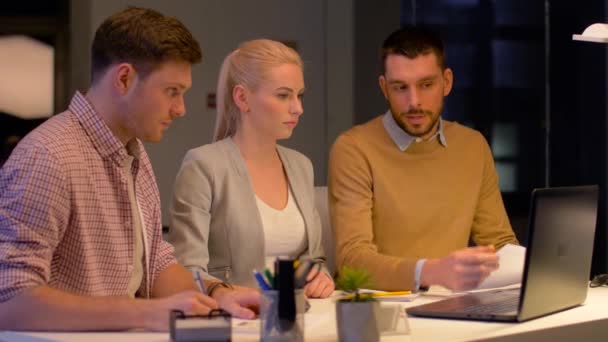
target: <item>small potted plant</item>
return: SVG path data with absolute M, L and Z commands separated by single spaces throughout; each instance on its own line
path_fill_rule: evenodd
M 336 317 L 339 341 L 348 342 L 358 342 L 379 341 L 379 331 L 376 318 L 380 308 L 378 302 L 369 294 L 361 294 L 359 289 L 371 286 L 371 277 L 367 271 L 345 267 L 340 271 L 336 284 L 338 288 L 346 292 L 346 296 L 340 299 L 336 303 Z

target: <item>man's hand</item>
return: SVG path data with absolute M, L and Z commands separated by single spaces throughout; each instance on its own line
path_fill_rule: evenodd
M 436 285 L 440 285 L 457 292 L 474 289 L 478 287 L 490 274 L 498 268 L 499 264 L 498 256 L 496 255 L 494 246 L 479 246 L 464 249 L 454 252 L 444 258 L 427 260 L 422 268 L 421 279 L 421 285 L 425 286 Z
M 260 294 L 258 290 L 246 287 L 234 286 L 234 289 L 222 288 L 218 288 L 213 291 L 213 297 L 222 309 L 230 313 L 234 318 L 249 319 L 254 319 L 260 303 Z
M 305 286 L 305 293 L 307 297 L 312 298 L 326 298 L 332 294 L 335 288 L 335 285 L 332 279 L 324 272 L 320 272 L 319 267 L 314 267 L 312 271 L 311 270 L 307 276 L 307 281 L 311 281 Z
M 159 299 L 154 299 L 149 301 L 151 305 L 147 306 L 149 310 L 148 315 L 149 319 L 146 328 L 150 330 L 161 331 L 167 331 L 169 328 L 169 314 L 171 310 L 180 310 L 189 315 L 203 315 L 208 314 L 211 310 L 219 307 L 217 302 L 213 299 L 197 291 L 186 291 L 167 297 Z

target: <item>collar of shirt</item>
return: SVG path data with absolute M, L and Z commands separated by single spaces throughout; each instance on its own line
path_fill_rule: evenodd
M 129 155 L 133 156 L 138 161 L 142 148 L 141 143 L 138 139 L 134 139 L 128 142 L 127 146 L 124 146 L 96 112 L 90 103 L 83 94 L 77 91 L 73 97 L 69 106 L 69 110 L 76 116 L 89 137 L 95 148 L 100 154 L 104 158 L 115 156 L 116 160 L 120 165 L 124 164 Z
M 412 142 L 419 138 L 411 135 L 406 132 L 398 125 L 389 109 L 384 115 L 383 119 L 383 123 L 384 127 L 389 135 L 393 141 L 401 151 L 405 151 L 410 146 Z M 439 123 L 437 132 L 433 136 L 428 139 L 428 141 L 431 141 L 438 137 L 440 142 L 442 146 L 447 147 L 447 142 L 443 130 L 442 118 L 439 116 Z

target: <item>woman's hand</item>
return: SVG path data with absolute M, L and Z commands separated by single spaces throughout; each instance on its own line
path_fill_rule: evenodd
M 305 286 L 305 293 L 307 297 L 312 298 L 327 298 L 334 292 L 335 286 L 333 279 L 328 275 L 324 272 L 321 272 L 317 266 L 309 273 L 307 277 L 307 281 L 311 281 Z

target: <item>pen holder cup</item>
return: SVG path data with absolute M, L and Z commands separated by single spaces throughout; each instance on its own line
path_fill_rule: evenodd
M 303 289 L 296 289 L 294 292 L 296 308 L 296 315 L 293 324 L 290 323 L 280 322 L 278 313 L 279 309 L 279 292 L 275 290 L 262 291 L 260 302 L 260 315 L 261 341 L 294 341 L 299 342 L 304 341 L 304 314 L 306 310 L 306 297 Z

